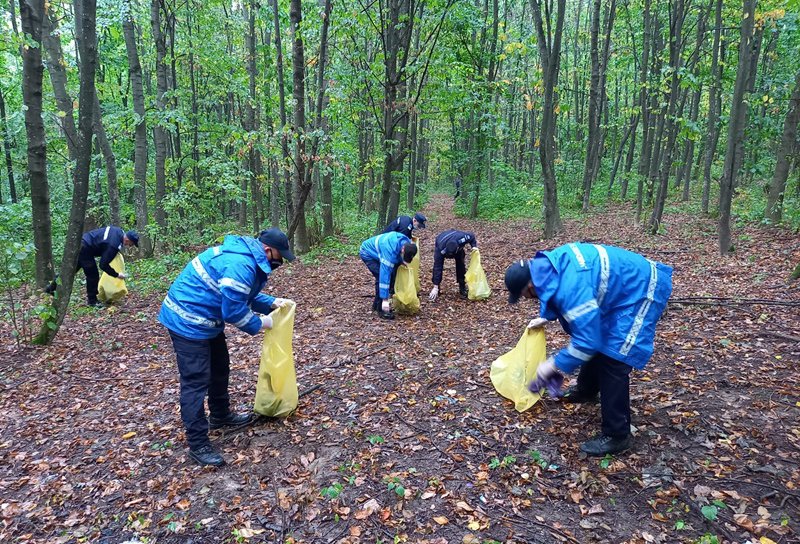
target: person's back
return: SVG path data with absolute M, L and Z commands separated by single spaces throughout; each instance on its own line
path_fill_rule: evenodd
M 92 230 L 87 232 L 82 235 L 82 245 L 86 246 L 93 256 L 97 257 L 101 256 L 110 248 L 121 249 L 123 244 L 123 240 L 125 233 L 122 228 L 114 226 L 108 226 Z

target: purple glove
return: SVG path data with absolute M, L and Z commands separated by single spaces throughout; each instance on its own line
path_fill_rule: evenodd
M 541 393 L 542 389 L 547 389 L 550 397 L 555 398 L 560 398 L 563 394 L 561 388 L 564 381 L 564 377 L 560 372 L 556 372 L 545 379 L 537 376 L 536 380 L 531 381 L 528 387 L 532 393 Z

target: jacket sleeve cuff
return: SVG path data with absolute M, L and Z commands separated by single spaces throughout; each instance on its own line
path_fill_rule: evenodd
M 275 297 L 261 293 L 253 299 L 251 306 L 254 311 L 263 314 L 268 314 L 273 310 L 272 305 L 276 299 Z

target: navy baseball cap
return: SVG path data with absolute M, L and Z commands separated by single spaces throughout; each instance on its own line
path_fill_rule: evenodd
M 132 242 L 134 246 L 138 247 L 139 245 L 139 237 L 138 233 L 134 230 L 130 230 L 125 233 L 126 237 Z
M 519 260 L 508 267 L 505 276 L 505 284 L 509 292 L 509 297 L 508 302 L 512 304 L 517 303 L 521 296 L 521 294 L 531 280 L 531 276 L 528 264 L 525 260 Z
M 427 220 L 426 216 L 425 216 L 421 213 L 417 212 L 414 217 L 414 218 L 418 223 L 419 224 L 419 228 L 426 228 L 425 224 Z
M 257 239 L 263 244 L 276 249 L 281 253 L 282 257 L 291 262 L 295 259 L 295 254 L 291 251 L 287 235 L 277 228 L 274 227 L 263 231 L 262 230 Z

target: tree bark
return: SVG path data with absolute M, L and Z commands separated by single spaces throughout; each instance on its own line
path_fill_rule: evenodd
M 44 288 L 53 278 L 53 263 L 50 200 L 47 174 L 45 130 L 42 118 L 42 85 L 43 67 L 41 53 L 42 48 L 43 20 L 45 16 L 45 0 L 20 0 L 20 16 L 23 33 L 34 43 L 30 46 L 22 46 L 23 72 L 23 102 L 26 107 L 25 122 L 28 143 L 27 156 L 32 208 L 33 234 L 35 250 L 35 279 L 37 287 Z
M 115 156 L 112 148 L 108 140 L 102 120 L 102 111 L 96 91 L 94 95 L 93 118 L 93 129 L 96 136 L 98 145 L 105 161 L 107 181 L 107 188 L 109 203 L 110 220 L 113 225 L 121 225 L 120 204 L 120 199 Z
M 14 143 L 9 130 L 5 104 L 5 99 L 1 86 L 0 88 L 0 122 L 2 122 L 2 135 L 7 174 L 9 182 L 9 195 L 12 203 L 17 203 L 17 197 L 11 149 Z M 0 196 L 0 202 L 3 200 Z
M 557 0 L 556 24 L 553 26 L 552 15 L 547 9 L 545 13 L 547 31 L 545 31 L 543 16 L 543 4 L 541 0 L 530 0 L 538 39 L 538 46 L 543 74 L 544 95 L 540 136 L 540 159 L 544 184 L 544 215 L 545 225 L 544 234 L 545 238 L 551 238 L 562 229 L 557 193 L 554 165 L 557 152 L 555 138 L 556 120 L 555 111 L 558 101 L 556 90 L 559 72 L 562 34 L 565 14 L 565 0 Z M 554 26 L 555 32 L 550 31 Z
M 84 225 L 89 184 L 90 164 L 92 153 L 93 113 L 94 107 L 96 62 L 97 58 L 96 17 L 96 0 L 76 0 L 75 4 L 77 32 L 76 37 L 81 60 L 80 74 L 79 111 L 79 130 L 77 134 L 76 160 L 69 222 L 60 269 L 61 282 L 58 287 L 53 302 L 56 312 L 55 323 L 45 320 L 35 343 L 49 344 L 56 335 L 66 315 L 78 262 Z
M 123 19 L 123 31 L 129 65 L 128 69 L 133 100 L 135 132 L 134 163 L 134 193 L 136 216 L 136 226 L 140 237 L 139 250 L 146 255 L 153 253 L 148 232 L 147 173 L 148 146 L 142 71 L 137 48 L 131 1 L 125 0 L 125 7 Z
M 43 20 L 43 43 L 47 56 L 47 66 L 59 113 L 58 115 L 61 128 L 65 135 L 70 161 L 75 161 L 77 143 L 77 134 L 73 112 L 73 99 L 67 91 L 67 77 L 65 67 L 57 18 L 55 13 L 54 6 L 50 6 L 47 15 Z
M 800 119 L 800 70 L 795 77 L 795 85 L 789 103 L 789 107 L 785 119 L 781 142 L 777 152 L 776 164 L 772 180 L 768 187 L 768 195 L 765 216 L 771 223 L 779 223 L 782 218 L 783 199 L 791 161 L 791 153 L 797 141 L 798 123 Z
M 151 25 L 156 53 L 156 108 L 159 114 L 159 122 L 155 123 L 153 130 L 155 153 L 155 178 L 156 182 L 154 220 L 163 234 L 166 228 L 166 213 L 164 209 L 164 199 L 166 195 L 166 175 L 165 168 L 167 153 L 167 133 L 162 125 L 166 108 L 164 96 L 168 89 L 167 78 L 167 67 L 165 63 L 166 51 L 165 35 L 162 28 L 161 13 L 163 8 L 161 0 L 151 0 Z
M 741 163 L 742 143 L 744 132 L 745 113 L 748 106 L 745 99 L 750 72 L 755 9 L 757 4 L 757 0 L 743 0 L 743 13 L 740 33 L 739 56 L 736 79 L 732 98 L 723 176 L 720 181 L 719 212 L 718 232 L 720 253 L 726 256 L 731 250 L 730 216 L 732 200 L 738 172 L 737 166 Z
M 720 45 L 722 26 L 722 10 L 723 0 L 716 0 L 715 14 L 714 35 L 712 48 L 711 83 L 709 91 L 709 105 L 703 174 L 703 188 L 701 204 L 702 213 L 708 214 L 709 210 L 711 178 L 711 170 L 717 147 L 720 130 L 718 123 L 721 110 L 721 94 L 722 64 L 720 60 Z
M 279 108 L 282 155 L 282 160 L 279 164 L 279 170 L 283 177 L 286 202 L 287 224 L 291 223 L 294 218 L 294 202 L 291 181 L 291 172 L 293 168 L 288 142 L 284 68 L 283 54 L 279 14 L 277 0 L 272 0 L 274 28 L 274 39 L 276 50 L 277 85 L 279 94 Z

